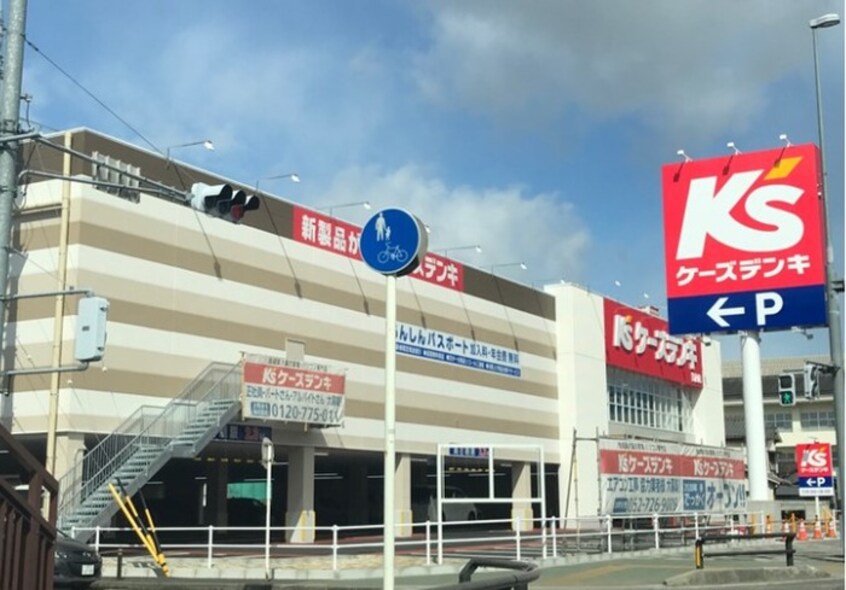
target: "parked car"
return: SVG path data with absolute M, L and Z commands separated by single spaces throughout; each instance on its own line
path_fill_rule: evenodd
M 100 556 L 94 548 L 70 537 L 58 530 L 55 546 L 54 579 L 54 587 L 86 588 L 102 576 L 102 561 Z
M 420 486 L 412 489 L 412 518 L 415 523 L 421 523 L 427 520 L 434 522 L 439 520 L 437 513 L 437 486 Z M 461 522 L 478 520 L 481 515 L 480 511 L 472 501 L 468 500 L 464 502 L 446 502 L 442 504 L 442 511 L 443 521 Z M 460 488 L 453 486 L 444 486 L 444 499 L 457 500 L 468 497 Z

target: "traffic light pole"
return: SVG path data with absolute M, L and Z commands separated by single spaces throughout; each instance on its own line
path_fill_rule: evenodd
M 7 368 L 4 341 L 9 301 L 5 298 L 8 288 L 13 205 L 19 188 L 16 168 L 19 143 L 12 141 L 3 141 L 18 135 L 19 129 L 20 104 L 23 62 L 24 40 L 27 0 L 9 0 L 6 41 L 3 60 L 4 64 L 2 96 L 0 94 L 0 302 L 0 353 L 3 369 Z

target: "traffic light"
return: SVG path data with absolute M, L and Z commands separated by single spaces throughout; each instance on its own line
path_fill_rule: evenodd
M 806 363 L 804 367 L 804 397 L 809 400 L 819 398 L 820 394 L 820 386 L 821 366 L 814 363 Z
M 781 406 L 794 406 L 796 403 L 796 386 L 794 374 L 790 373 L 780 374 L 778 378 L 779 390 L 779 402 Z
M 190 205 L 196 210 L 236 223 L 240 222 L 248 211 L 257 210 L 260 206 L 260 199 L 254 195 L 248 195 L 243 191 L 227 184 L 217 185 L 208 185 L 204 183 L 193 183 L 191 190 Z

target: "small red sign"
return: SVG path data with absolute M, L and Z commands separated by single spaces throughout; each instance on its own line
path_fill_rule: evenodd
M 833 465 L 831 451 L 831 445 L 828 443 L 805 443 L 803 444 L 797 444 L 795 450 L 796 468 L 798 477 L 831 477 L 833 474 Z
M 604 303 L 606 363 L 610 365 L 634 372 L 693 387 L 699 388 L 703 386 L 701 362 L 701 338 L 670 336 L 666 320 L 605 298 Z
M 345 376 L 336 374 L 297 368 L 292 366 L 258 363 L 245 361 L 243 368 L 243 383 L 267 386 L 283 389 L 292 389 L 344 395 L 345 390 Z
M 819 179 L 818 151 L 815 145 L 809 144 L 663 165 L 662 172 L 667 293 L 668 299 L 817 285 L 824 284 L 824 230 L 818 193 Z

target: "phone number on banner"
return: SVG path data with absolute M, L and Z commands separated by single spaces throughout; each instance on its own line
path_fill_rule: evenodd
M 319 408 L 311 406 L 286 404 L 274 402 L 253 401 L 247 401 L 243 412 L 245 418 L 259 418 L 286 421 L 325 424 L 339 424 L 343 417 L 343 407 L 331 408 L 325 407 Z

